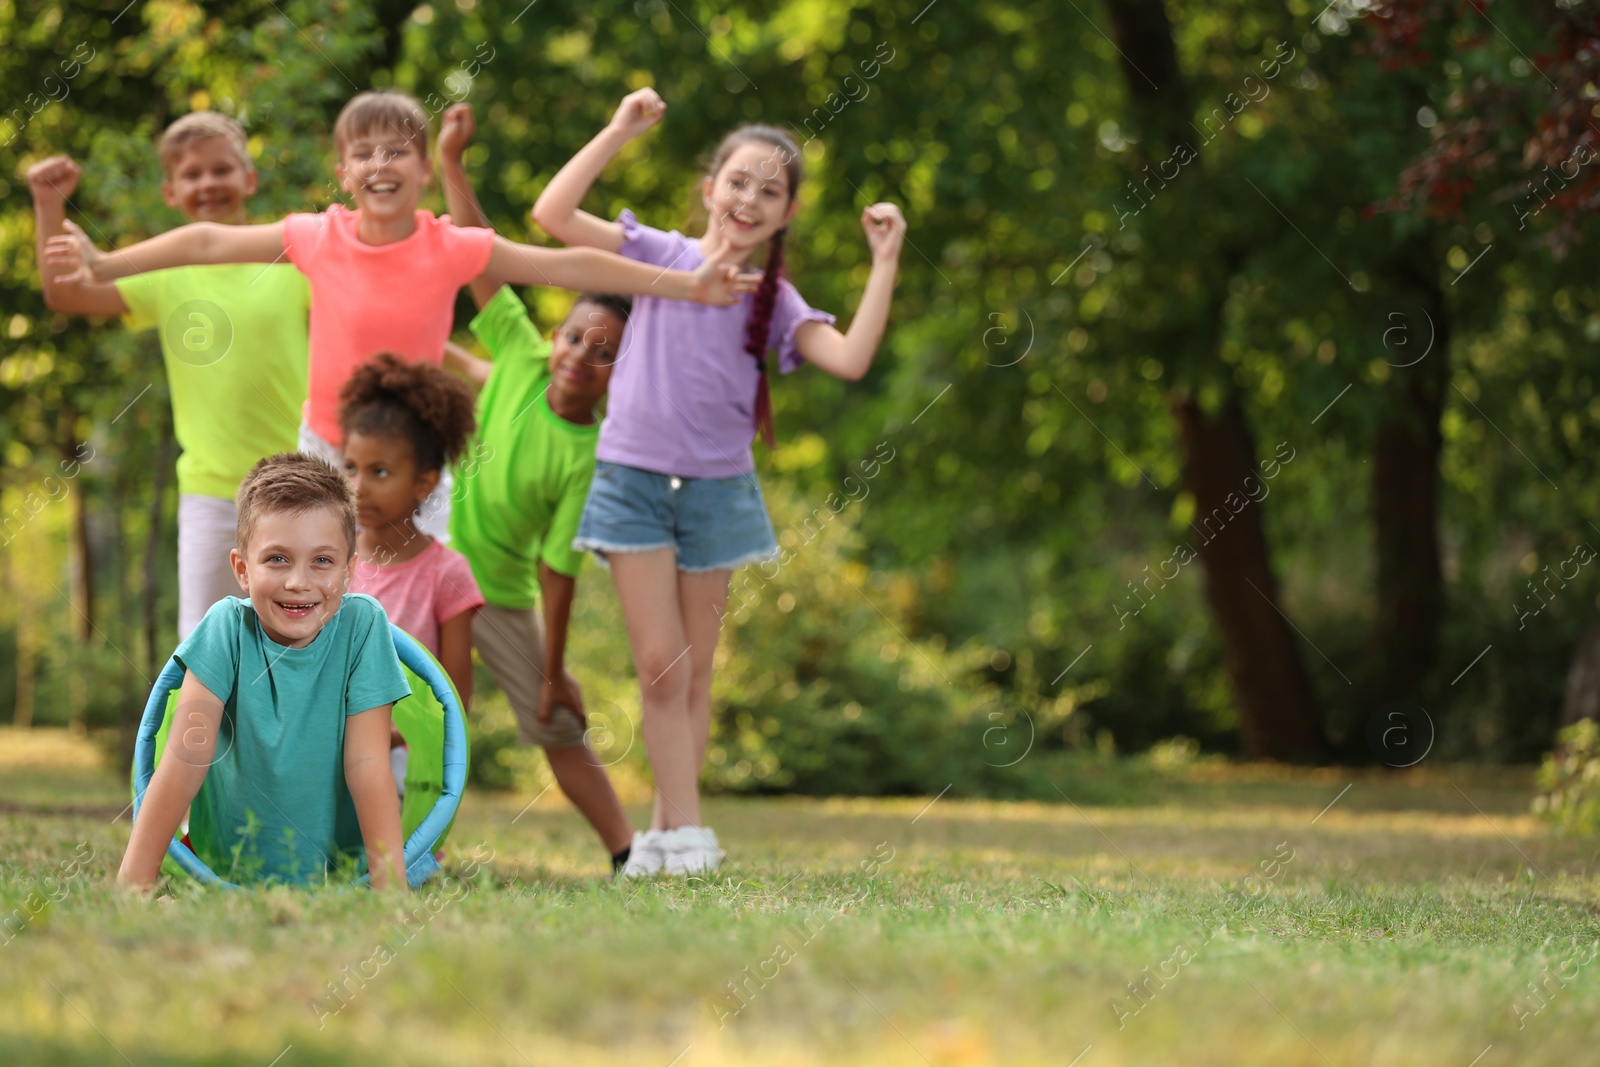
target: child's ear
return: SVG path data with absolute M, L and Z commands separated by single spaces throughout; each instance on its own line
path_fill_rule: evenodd
M 433 492 L 437 488 L 442 476 L 442 472 L 437 470 L 419 472 L 415 477 L 414 484 L 417 502 L 419 507 Z
M 703 178 L 701 189 L 703 205 L 709 213 L 712 209 L 712 192 L 714 185 L 714 179 L 710 176 Z
M 797 197 L 791 201 L 784 218 L 785 229 L 796 215 L 799 209 L 800 203 Z
M 176 209 L 181 209 L 179 201 L 175 190 L 170 180 L 164 178 L 161 184 L 162 193 L 164 201 L 169 207 Z
M 230 562 L 241 589 L 247 596 L 249 595 L 248 580 L 248 570 L 244 559 L 236 547 L 230 551 Z
M 335 172 L 341 189 L 348 194 L 353 195 L 354 190 L 352 189 L 349 176 L 346 168 L 342 161 L 335 166 Z
M 244 195 L 247 198 L 255 195 L 258 189 L 259 176 L 257 171 L 253 167 L 247 169 L 246 174 Z

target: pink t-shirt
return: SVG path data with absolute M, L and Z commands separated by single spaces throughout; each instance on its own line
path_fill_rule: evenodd
M 355 369 L 376 353 L 391 352 L 405 360 L 439 365 L 453 324 L 456 293 L 486 268 L 495 234 L 490 229 L 453 226 L 448 217 L 417 210 L 415 231 L 404 240 L 381 246 L 364 245 L 357 236 L 360 213 L 336 204 L 321 213 L 295 213 L 285 219 L 284 241 L 287 258 L 306 276 L 311 290 L 309 336 L 309 388 L 303 420 L 321 437 L 337 447 L 342 443 L 338 423 L 338 393 Z
M 477 611 L 485 602 L 473 577 L 469 562 L 464 556 L 440 542 L 435 541 L 415 557 L 402 563 L 380 566 L 359 559 L 355 565 L 349 592 L 369 594 L 380 603 L 391 621 L 412 636 L 435 656 L 439 656 L 440 628 L 442 623 L 466 611 Z

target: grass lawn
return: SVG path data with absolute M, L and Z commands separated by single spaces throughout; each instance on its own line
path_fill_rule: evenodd
M 357 891 L 222 893 L 176 884 L 165 901 L 122 899 L 111 884 L 128 832 L 125 779 L 101 765 L 93 748 L 58 731 L 0 732 L 0 906 L 13 917 L 0 931 L 0 1063 L 26 1065 L 590 1064 L 621 1063 L 653 1067 L 740 1064 L 1362 1065 L 1448 1067 L 1593 1063 L 1600 1059 L 1600 886 L 1594 840 L 1556 838 L 1527 813 L 1530 773 L 1436 767 L 1402 774 L 1203 766 L 1174 769 L 1138 804 L 1103 806 L 934 800 L 712 800 L 707 813 L 735 860 L 716 880 L 612 886 L 590 832 L 559 798 L 470 791 L 452 839 L 451 879 L 398 905 Z

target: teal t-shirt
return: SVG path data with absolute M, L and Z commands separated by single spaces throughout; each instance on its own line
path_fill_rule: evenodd
M 512 609 L 533 609 L 538 595 L 537 569 L 541 560 L 559 574 L 577 576 L 584 556 L 571 548 L 594 472 L 598 424 L 580 426 L 561 418 L 550 408 L 546 395 L 550 380 L 550 342 L 536 330 L 521 299 L 509 287 L 501 287 L 470 325 L 490 354 L 493 369 L 477 403 L 478 439 L 457 468 L 451 518 L 451 546 L 467 556 L 483 597 L 489 604 Z
M 376 600 L 361 594 L 346 594 L 341 607 L 308 646 L 293 650 L 267 637 L 249 600 L 230 596 L 216 603 L 174 654 L 179 663 L 225 703 L 213 761 L 190 811 L 190 839 L 198 856 L 224 879 L 237 882 L 317 883 L 349 856 L 361 862 L 363 838 L 344 775 L 345 718 L 395 701 L 411 693 L 399 663 L 385 613 Z M 174 712 L 173 731 L 185 728 L 181 704 Z

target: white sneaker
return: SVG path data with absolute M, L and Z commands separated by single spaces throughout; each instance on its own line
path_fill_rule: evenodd
M 679 876 L 709 874 L 717 869 L 726 852 L 720 848 L 716 833 L 708 826 L 681 826 L 662 834 L 662 844 L 665 854 L 664 871 L 670 875 Z
M 666 832 L 655 830 L 651 830 L 644 832 L 636 831 L 633 837 L 628 859 L 619 872 L 621 878 L 637 878 L 653 876 L 662 870 L 666 855 L 662 843 Z

